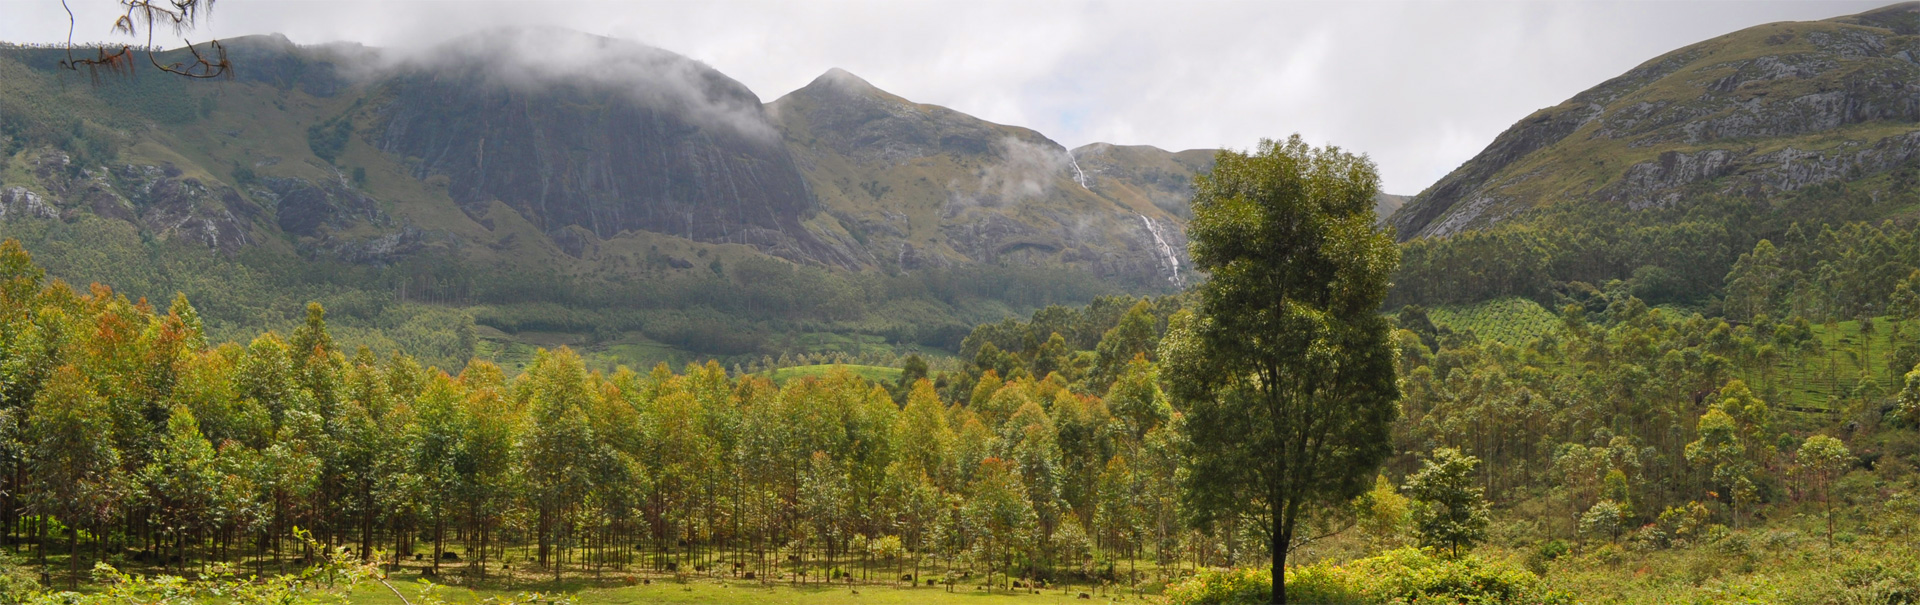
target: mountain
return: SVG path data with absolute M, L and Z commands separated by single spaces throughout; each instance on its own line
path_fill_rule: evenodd
M 127 77 L 64 70 L 62 48 L 0 47 L 0 233 L 23 240 L 55 274 L 157 299 L 181 290 L 198 300 L 221 296 L 240 302 L 208 310 L 209 321 L 239 333 L 292 320 L 298 297 L 321 300 L 377 334 L 418 314 L 421 303 L 473 314 L 485 336 L 521 344 L 532 332 L 553 333 L 544 343 L 603 341 L 726 355 L 913 344 L 951 346 L 968 326 L 1025 308 L 1106 294 L 1171 292 L 1188 280 L 1183 207 L 1191 177 L 1209 165 L 1212 153 L 1096 144 L 1072 151 L 1034 131 L 900 98 L 838 69 L 771 103 L 707 65 L 661 49 L 563 30 L 506 28 L 407 53 L 348 44 L 298 46 L 277 35 L 227 40 L 234 77 L 199 82 L 146 71 Z M 159 54 L 162 63 L 187 56 L 178 50 Z
M 1920 3 L 1904 3 L 1850 16 L 1814 22 L 1776 23 L 1749 28 L 1672 51 L 1556 105 L 1533 113 L 1498 136 L 1486 149 L 1407 203 L 1388 220 L 1402 238 L 1435 237 L 1484 228 L 1535 209 L 1563 204 L 1601 204 L 1631 209 L 1667 207 L 1707 195 L 1776 200 L 1825 185 L 1875 183 L 1897 195 L 1902 174 L 1920 162 Z
M 415 179 L 447 178 L 447 194 L 469 215 L 486 216 L 492 203 L 500 201 L 579 257 L 581 240 L 605 240 L 627 231 L 649 231 L 702 242 L 747 244 L 767 253 L 842 267 L 856 266 L 858 253 L 822 240 L 802 225 L 820 209 L 755 96 L 746 86 L 687 58 L 651 47 L 565 31 L 524 28 L 459 40 L 435 52 L 432 60 L 407 62 L 368 87 L 362 97 L 385 101 L 342 116 L 365 126 L 367 142 L 392 157 L 403 159 Z M 545 59 L 548 55 L 607 58 L 588 67 Z
M 1083 267 L 1100 277 L 1149 288 L 1162 288 L 1185 281 L 1183 221 L 1145 193 L 1160 187 L 1155 178 L 1190 182 L 1196 163 L 1158 166 L 1176 155 L 1150 148 L 1123 157 L 1096 150 L 1086 152 L 1090 165 L 1109 169 L 1107 173 L 1089 171 L 1078 155 L 1033 130 L 990 123 L 946 108 L 915 103 L 884 91 L 846 71 L 835 69 L 767 106 L 812 188 L 837 222 L 870 256 L 862 259 L 887 268 L 908 270 L 973 263 L 1062 264 Z
M 1374 210 L 1379 220 L 1383 223 L 1396 211 L 1403 206 L 1410 200 L 1411 196 L 1378 193 L 1375 197 Z

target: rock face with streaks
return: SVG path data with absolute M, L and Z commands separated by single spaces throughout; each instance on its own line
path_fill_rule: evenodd
M 571 32 L 548 30 L 515 30 L 458 40 L 438 52 L 439 59 L 413 62 L 374 86 L 375 95 L 391 100 L 368 108 L 362 120 L 371 126 L 369 136 L 380 150 L 409 159 L 415 178 L 447 177 L 452 199 L 475 215 L 497 199 L 545 231 L 569 242 L 581 236 L 565 232 L 574 225 L 603 240 L 625 231 L 652 231 L 704 242 L 749 244 L 771 253 L 846 267 L 858 262 L 842 250 L 824 243 L 802 226 L 819 208 L 756 96 L 743 85 L 690 59 L 658 49 Z M 593 56 L 600 64 L 583 66 L 570 61 Z
M 1447 235 L 1490 225 L 1531 208 L 1561 202 L 1611 203 L 1637 209 L 1673 205 L 1697 195 L 1772 196 L 1827 183 L 1856 180 L 1920 163 L 1920 3 L 1906 3 L 1828 21 L 1761 25 L 1676 50 L 1519 122 L 1502 134 L 1481 153 L 1406 204 L 1389 221 L 1403 238 Z
M 816 195 L 842 229 L 880 266 L 908 270 L 978 264 L 1075 267 L 1102 278 L 1149 289 L 1171 289 L 1185 282 L 1184 214 L 1188 186 L 1194 173 L 1211 165 L 1211 151 L 1167 152 L 1149 147 L 1121 147 L 1099 144 L 1070 150 L 1032 130 L 988 122 L 947 108 L 917 103 L 895 96 L 846 71 L 834 69 L 769 105 L 769 110 Z

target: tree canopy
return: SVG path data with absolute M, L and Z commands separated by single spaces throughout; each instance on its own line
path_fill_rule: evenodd
M 1391 454 L 1389 431 L 1399 398 L 1387 320 L 1378 313 L 1399 255 L 1391 237 L 1375 227 L 1372 206 L 1379 178 L 1370 160 L 1333 147 L 1312 148 L 1297 136 L 1283 142 L 1263 141 L 1253 153 L 1221 151 L 1210 174 L 1197 178 L 1189 234 L 1195 266 L 1211 276 L 1199 289 L 1196 311 L 1176 316 L 1159 352 L 1173 399 L 1185 415 L 1185 499 L 1202 525 L 1248 514 L 1267 532 L 1274 578 L 1281 578 L 1300 520 L 1322 506 L 1344 502 L 1365 491 L 1380 464 Z M 1275 603 L 1286 602 L 1284 582 L 1273 582 Z

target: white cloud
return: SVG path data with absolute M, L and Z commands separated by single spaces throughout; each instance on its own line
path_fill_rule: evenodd
M 1867 10 L 1886 2 L 1832 1 L 1727 2 L 1367 1 L 1337 3 L 1228 0 L 1197 2 L 873 2 L 869 1 L 541 2 L 362 0 L 220 0 L 212 21 L 194 37 L 280 32 L 301 43 L 349 40 L 382 47 L 420 47 L 476 31 L 510 25 L 556 26 L 652 44 L 704 62 L 743 82 L 767 102 L 805 84 L 830 67 L 841 67 L 913 101 L 943 105 L 997 122 L 1031 127 L 1070 147 L 1097 141 L 1170 147 L 1250 147 L 1261 137 L 1278 138 L 1294 133 L 1373 155 L 1391 192 L 1415 193 L 1465 160 L 1513 122 L 1676 47 L 1756 24 L 1784 20 L 1817 19 Z M 67 20 L 58 0 L 0 0 L 0 40 L 46 42 L 64 39 Z M 105 39 L 117 1 L 70 0 L 81 17 L 78 39 Z

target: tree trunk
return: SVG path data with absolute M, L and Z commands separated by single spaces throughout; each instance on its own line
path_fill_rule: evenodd
M 1297 503 L 1278 504 L 1282 499 L 1275 498 L 1274 524 L 1275 534 L 1271 542 L 1272 604 L 1283 605 L 1287 603 L 1285 584 L 1286 561 L 1294 529 L 1294 518 L 1297 511 Z
M 1823 506 L 1825 513 L 1825 518 L 1827 534 L 1827 542 L 1830 550 L 1833 546 L 1834 539 L 1833 520 L 1831 513 L 1830 488 L 1823 486 L 1822 493 Z
M 432 568 L 433 574 L 436 578 L 440 577 L 440 563 L 444 547 L 443 537 L 444 527 L 444 522 L 440 515 L 436 514 L 434 534 L 434 548 Z
M 70 572 L 69 577 L 71 588 L 77 590 L 78 572 L 78 533 L 77 528 L 69 527 L 68 530 L 70 556 L 69 561 Z

